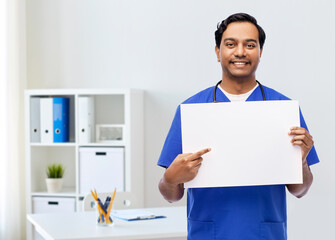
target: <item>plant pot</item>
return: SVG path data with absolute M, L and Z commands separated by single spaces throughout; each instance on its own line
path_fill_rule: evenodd
M 49 193 L 53 193 L 60 192 L 62 189 L 63 182 L 63 178 L 47 178 L 46 181 L 47 189 Z

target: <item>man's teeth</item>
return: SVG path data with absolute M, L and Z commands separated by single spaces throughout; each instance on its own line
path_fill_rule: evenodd
M 244 62 L 234 62 L 234 64 L 239 65 L 244 65 L 248 63 Z

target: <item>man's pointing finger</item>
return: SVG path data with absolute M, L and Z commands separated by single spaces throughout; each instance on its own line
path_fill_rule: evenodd
M 199 151 L 191 155 L 193 156 L 190 156 L 190 159 L 194 160 L 199 158 L 203 155 L 209 152 L 210 150 L 211 152 L 211 148 L 206 148 L 204 149 Z

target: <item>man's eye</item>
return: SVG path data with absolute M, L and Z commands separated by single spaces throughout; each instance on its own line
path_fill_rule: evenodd
M 250 48 L 255 48 L 255 45 L 253 44 L 247 44 L 247 47 Z
M 234 45 L 234 43 L 226 43 L 226 46 L 229 47 L 233 47 Z

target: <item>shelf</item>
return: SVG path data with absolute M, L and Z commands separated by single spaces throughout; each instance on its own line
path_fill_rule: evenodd
M 76 197 L 75 189 L 73 188 L 63 188 L 62 192 L 54 193 L 50 193 L 46 191 L 37 192 L 33 192 L 32 191 L 31 196 L 37 196 L 54 197 Z
M 65 143 L 30 143 L 30 146 L 45 147 L 43 146 L 54 147 L 72 147 L 77 145 L 73 142 L 67 142 Z
M 78 144 L 79 147 L 91 147 L 106 146 L 125 147 L 125 145 L 126 145 L 124 141 L 119 141 L 121 142 L 105 143 L 92 143 Z M 35 147 L 73 147 L 77 145 L 76 143 L 52 143 L 48 144 L 38 143 L 31 143 L 30 146 Z
M 125 200 L 132 200 L 131 208 L 140 208 L 144 206 L 144 155 L 144 141 L 143 90 L 125 89 L 37 89 L 25 91 L 25 106 L 26 150 L 27 170 L 26 174 L 27 182 L 27 213 L 34 213 L 34 202 L 39 196 L 45 205 L 48 199 L 57 198 L 59 202 L 71 200 L 75 200 L 75 211 L 82 211 L 83 199 L 87 196 L 86 191 L 79 192 L 81 187 L 92 183 L 97 177 L 90 179 L 88 174 L 83 173 L 83 162 L 85 158 L 80 154 L 84 147 L 96 152 L 89 156 L 89 163 L 88 172 L 93 172 L 101 175 L 107 172 L 108 177 L 104 177 L 92 186 L 97 186 L 108 179 L 108 186 L 123 184 L 123 192 L 117 195 L 117 199 L 124 208 L 129 208 L 123 204 Z M 41 104 L 40 99 L 46 98 L 63 97 L 69 98 L 69 141 L 53 143 L 53 139 L 41 140 Z M 61 192 L 55 193 L 47 193 L 46 182 L 46 170 L 49 165 L 54 163 L 61 164 L 66 168 L 63 180 L 63 188 Z M 114 181 L 104 164 L 107 160 L 99 155 L 104 155 L 99 149 L 105 148 L 105 152 L 117 150 L 122 151 L 122 161 L 116 162 L 116 156 L 108 158 L 108 165 L 112 170 L 119 166 L 119 171 L 122 176 Z M 32 227 L 27 225 L 27 239 L 32 240 Z M 99 156 L 99 162 L 95 160 Z M 48 123 L 50 126 L 50 115 Z
M 105 143 L 91 143 L 83 144 L 79 144 L 79 147 L 101 147 L 99 146 L 106 147 L 110 147 L 108 146 L 117 147 L 125 147 L 125 142 L 123 141 L 119 141 L 121 142 Z

